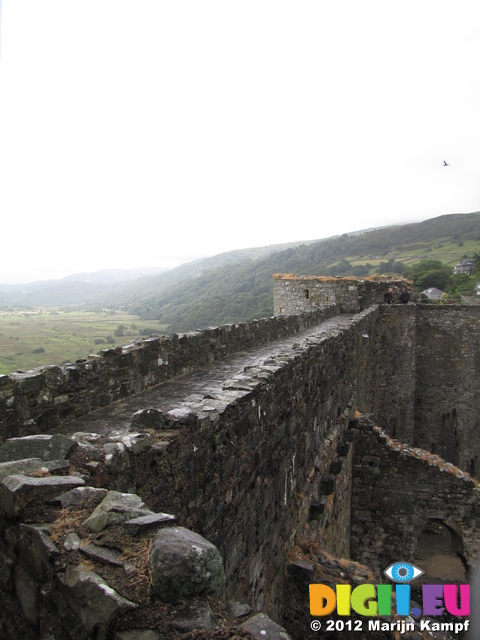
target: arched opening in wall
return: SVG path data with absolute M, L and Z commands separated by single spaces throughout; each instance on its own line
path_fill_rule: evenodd
M 441 519 L 431 519 L 420 534 L 414 556 L 413 563 L 425 572 L 418 582 L 427 583 L 466 582 L 466 566 L 461 537 L 455 530 L 448 526 Z

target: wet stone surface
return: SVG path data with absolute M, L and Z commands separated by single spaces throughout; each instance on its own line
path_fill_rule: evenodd
M 105 408 L 89 414 L 56 428 L 52 433 L 60 433 L 70 435 L 76 432 L 93 432 L 104 435 L 120 436 L 138 428 L 138 416 L 134 421 L 134 415 L 141 411 L 152 410 L 160 411 L 165 415 L 170 413 L 176 417 L 183 416 L 186 421 L 194 408 L 198 412 L 214 413 L 220 411 L 236 398 L 241 396 L 251 388 L 251 375 L 243 385 L 241 376 L 246 371 L 258 368 L 260 381 L 263 373 L 268 378 L 269 369 L 290 356 L 294 350 L 305 348 L 312 340 L 316 342 L 348 328 L 352 324 L 353 315 L 343 315 L 334 317 L 314 327 L 290 337 L 247 350 L 215 362 L 207 367 L 200 368 L 191 373 L 178 376 L 149 390 Z

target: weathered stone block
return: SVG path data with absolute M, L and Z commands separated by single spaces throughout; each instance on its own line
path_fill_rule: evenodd
M 27 475 L 32 472 L 35 472 L 43 466 L 43 461 L 39 458 L 30 458 L 26 459 L 0 463 L 0 480 L 10 475 L 20 474 Z
M 55 460 L 68 458 L 69 454 L 78 444 L 62 434 L 55 434 L 53 435 L 34 435 L 16 438 L 11 438 L 6 441 L 0 449 L 0 462 L 2 462 L 32 458 L 40 458 L 45 461 L 48 460 Z
M 60 554 L 59 550 L 51 539 L 51 528 L 47 525 L 34 525 L 20 524 L 21 533 L 20 548 L 20 559 L 29 570 L 33 577 L 38 580 L 44 580 L 46 574 L 52 570 L 51 560 Z
M 64 594 L 69 606 L 78 617 L 86 631 L 93 637 L 104 637 L 112 621 L 129 611 L 134 609 L 139 605 L 121 596 L 113 589 L 97 574 L 88 570 L 84 565 L 67 567 L 63 587 Z
M 186 633 L 197 629 L 202 630 L 211 629 L 214 625 L 212 618 L 212 612 L 209 603 L 205 600 L 195 599 L 187 603 L 178 610 L 175 620 L 173 622 L 173 627 L 182 633 Z
M 122 559 L 122 553 L 114 549 L 93 544 L 92 542 L 84 545 L 79 546 L 79 550 L 88 557 L 104 564 L 107 564 L 112 566 L 123 567 L 125 563 Z
M 132 428 L 137 429 L 164 429 L 166 426 L 166 419 L 165 415 L 161 410 L 153 408 L 137 411 L 133 416 L 132 421 Z
M 160 599 L 166 602 L 176 602 L 186 598 L 210 595 L 217 597 L 224 597 L 225 587 L 225 579 L 222 559 L 217 548 L 203 537 L 187 529 L 180 527 L 162 529 L 153 537 L 150 558 L 150 564 L 152 575 L 152 590 Z
M 42 372 L 38 370 L 34 370 L 30 372 L 20 373 L 14 373 L 10 374 L 10 379 L 16 382 L 18 390 L 21 394 L 25 394 L 37 391 L 41 389 L 44 383 L 44 376 Z
M 251 606 L 246 603 L 238 602 L 234 601 L 228 603 L 228 614 L 234 618 L 238 618 L 243 617 L 250 614 L 253 610 Z
M 147 450 L 151 447 L 154 441 L 152 436 L 148 433 L 129 433 L 129 434 L 115 438 L 116 441 L 124 445 L 129 452 L 134 454 L 138 454 L 142 453 Z
M 32 503 L 39 500 L 44 502 L 50 499 L 67 488 L 84 485 L 84 480 L 73 476 L 62 476 L 32 477 L 21 475 L 12 475 L 5 478 L 0 484 L 0 508 L 12 517 L 16 517 L 28 506 Z
M 55 498 L 55 502 L 59 502 L 63 508 L 69 507 L 72 508 L 82 508 L 88 500 L 94 496 L 98 498 L 100 497 L 104 498 L 108 494 L 108 489 L 97 488 L 86 486 L 82 486 L 71 490 Z
M 105 462 L 112 472 L 117 474 L 126 470 L 129 466 L 129 456 L 123 444 L 118 442 L 109 442 L 102 447 L 105 454 Z
M 110 491 L 89 517 L 84 522 L 92 532 L 98 533 L 108 526 L 120 524 L 125 521 L 135 518 L 155 514 L 151 510 L 147 509 L 141 499 L 136 494 L 123 493 L 115 491 Z
M 15 569 L 15 590 L 23 611 L 25 617 L 32 625 L 36 625 L 39 617 L 38 598 L 39 586 L 37 582 L 36 582 L 22 565 L 17 565 Z
M 131 535 L 137 535 L 146 530 L 155 526 L 162 525 L 173 522 L 176 516 L 163 513 L 156 513 L 154 514 L 140 517 L 125 521 L 123 524 L 125 531 Z
M 286 632 L 284 628 L 273 622 L 269 617 L 262 613 L 260 613 L 242 623 L 238 628 L 249 631 L 257 640 L 291 640 L 291 636 Z

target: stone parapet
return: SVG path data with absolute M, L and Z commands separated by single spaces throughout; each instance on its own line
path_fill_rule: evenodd
M 185 334 L 175 334 L 170 337 L 152 337 L 119 347 L 102 350 L 98 354 L 61 366 L 44 366 L 30 371 L 0 376 L 0 442 L 10 437 L 46 432 L 64 423 L 138 393 L 174 377 L 204 366 L 231 354 L 289 336 L 315 325 L 336 314 L 338 310 L 333 304 L 327 308 L 282 318 L 267 318 L 209 328 Z

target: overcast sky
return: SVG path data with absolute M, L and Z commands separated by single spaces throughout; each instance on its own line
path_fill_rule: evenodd
M 169 266 L 234 249 L 324 237 L 374 226 L 419 221 L 447 213 L 468 213 L 480 210 L 480 1 L 474 0 L 317 0 L 313 1 L 211 0 L 2 0 L 1 5 L 0 75 L 0 283 L 20 282 L 106 268 Z

